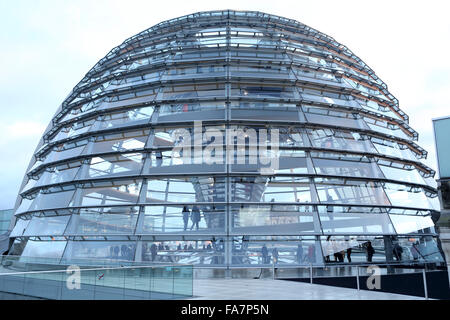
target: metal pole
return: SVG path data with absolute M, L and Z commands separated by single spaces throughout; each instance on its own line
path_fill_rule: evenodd
M 310 284 L 313 284 L 313 272 L 312 265 L 310 262 Z
M 428 294 L 427 285 L 426 272 L 424 268 L 422 271 L 423 278 L 424 290 L 425 295 L 425 299 L 428 300 Z
M 275 280 L 275 261 L 274 260 L 272 265 L 273 267 L 273 280 Z
M 360 286 L 359 271 L 359 266 L 356 266 L 357 272 L 357 290 L 360 291 Z

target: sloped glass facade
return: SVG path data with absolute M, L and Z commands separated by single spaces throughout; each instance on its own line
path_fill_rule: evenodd
M 10 236 L 15 239 L 10 254 L 56 258 L 65 261 L 84 258 L 167 263 L 186 263 L 213 268 L 280 265 L 293 266 L 308 264 L 413 261 L 442 261 L 433 220 L 439 210 L 434 172 L 421 161 L 428 153 L 417 144 L 418 134 L 408 124 L 408 118 L 386 86 L 367 65 L 347 48 L 330 37 L 296 21 L 259 12 L 227 11 L 197 13 L 163 22 L 130 38 L 112 50 L 91 69 L 62 103 L 45 132 L 26 173 L 15 211 L 17 222 Z M 261 164 L 249 162 L 252 141 L 245 134 L 255 131 L 260 142 L 262 129 L 279 131 L 278 168 L 261 174 Z M 189 161 L 179 151 L 179 131 L 195 136 L 195 126 L 201 120 L 200 145 L 193 146 Z M 227 147 L 233 151 L 222 156 L 242 161 L 206 163 L 200 153 L 212 145 Z M 244 148 L 237 149 L 224 132 L 238 129 Z M 223 133 L 224 139 L 210 139 L 207 132 Z

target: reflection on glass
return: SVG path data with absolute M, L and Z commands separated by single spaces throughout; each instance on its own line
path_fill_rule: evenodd
M 399 158 L 409 160 L 418 161 L 418 159 L 410 149 L 405 146 L 400 145 L 396 142 L 388 140 L 383 140 L 376 138 L 371 137 L 371 140 L 376 148 L 378 153 Z
M 93 178 L 104 176 L 108 176 L 109 177 L 113 176 L 128 175 L 139 175 L 141 171 L 143 160 L 143 155 L 140 153 L 133 153 L 129 154 L 121 154 L 109 156 L 100 156 L 91 158 L 89 166 L 88 177 Z
M 321 259 L 317 255 L 319 244 L 311 237 L 305 236 L 301 237 L 297 236 L 276 237 L 270 236 L 244 236 L 233 238 L 232 255 L 232 265 L 296 265 L 320 263 Z
M 424 261 L 433 263 L 442 262 L 444 261 L 441 251 L 440 251 L 435 238 L 430 236 L 426 236 L 414 237 L 409 236 L 408 238 L 400 237 L 393 240 L 393 249 L 392 251 L 393 261 L 406 261 L 414 263 L 415 262 L 422 262 Z
M 164 116 L 174 114 L 200 111 L 217 110 L 222 110 L 225 108 L 225 104 L 222 102 L 198 102 L 194 103 L 187 102 L 183 103 L 163 104 L 159 107 L 159 116 Z
M 354 177 L 377 178 L 382 178 L 383 176 L 378 167 L 375 163 L 371 163 L 368 159 L 363 159 L 359 162 L 353 161 L 348 161 L 325 159 L 317 159 L 313 158 L 313 163 L 317 174 L 323 175 L 327 175 L 347 177 Z
M 45 157 L 44 163 L 45 164 L 62 160 L 71 158 L 76 157 L 82 154 L 83 150 L 85 150 L 87 143 L 88 145 L 88 140 L 80 140 L 82 141 L 77 141 L 70 143 L 58 145 L 54 146 L 52 150 Z
M 311 197 L 309 179 L 307 178 L 295 177 L 278 177 L 256 176 L 254 177 L 233 177 L 231 181 L 231 201 L 242 202 L 311 202 Z
M 385 190 L 393 206 L 407 207 L 411 207 L 429 209 L 433 209 L 426 196 L 422 188 L 390 183 L 385 183 Z
M 390 218 L 394 226 L 397 233 L 400 234 L 416 233 L 424 230 L 428 228 L 434 228 L 434 223 L 429 215 L 425 216 L 419 215 L 404 215 L 390 214 Z
M 352 132 L 342 131 L 330 129 L 307 129 L 309 137 L 313 146 L 319 148 L 342 150 L 358 151 L 363 152 L 376 152 L 370 143 L 371 142 L 366 139 L 360 134 L 356 132 Z
M 265 85 L 257 86 L 258 85 L 253 86 L 249 86 L 245 83 L 244 85 L 232 83 L 231 88 L 231 96 L 235 97 L 256 98 L 276 98 L 291 99 L 295 98 L 295 94 L 296 90 L 295 87 L 291 87 L 269 86 Z
M 315 226 L 314 219 L 313 208 L 309 206 L 291 205 L 236 205 L 232 207 L 231 225 L 233 233 L 256 234 L 294 234 L 300 232 L 313 232 L 318 231 Z
M 10 238 L 22 236 L 26 228 L 31 220 L 19 219 L 21 218 L 17 219 L 16 223 L 13 229 L 10 234 Z
M 26 236 L 47 235 L 54 236 L 63 234 L 68 222 L 70 218 L 69 214 L 64 216 L 54 216 L 42 217 L 34 216 L 26 229 L 24 235 Z
M 89 154 L 101 153 L 114 152 L 124 152 L 135 149 L 140 149 L 144 147 L 148 137 L 150 130 L 139 130 L 141 131 L 126 132 L 109 135 L 101 136 L 96 137 L 95 141 L 90 145 L 88 150 Z
M 225 263 L 224 254 L 225 248 L 223 239 L 219 238 L 211 238 L 213 239 L 188 241 L 182 240 L 171 240 L 148 242 L 143 242 L 142 247 L 142 261 L 147 261 L 157 263 L 176 263 L 183 264 L 206 265 L 221 265 Z
M 192 202 L 221 202 L 225 201 L 225 187 L 224 178 L 219 177 L 197 176 L 199 177 L 161 178 L 148 180 L 148 187 L 146 201 L 147 203 L 154 202 L 171 202 L 175 203 Z
M 65 234 L 84 234 L 88 235 L 105 234 L 133 234 L 135 229 L 138 215 L 138 207 L 105 207 L 101 208 L 92 208 L 80 209 L 78 214 L 74 213 L 68 228 Z
M 73 189 L 69 191 L 64 191 L 60 192 L 48 193 L 40 192 L 35 199 L 33 203 L 28 210 L 31 211 L 40 209 L 40 210 L 56 208 L 63 208 L 67 207 L 73 196 L 75 192 Z
M 92 125 L 95 121 L 95 119 L 88 119 L 90 120 L 86 120 L 73 123 L 67 126 L 60 129 L 57 135 L 53 137 L 50 141 L 51 142 L 73 137 L 84 133 L 88 132 Z
M 350 113 L 338 111 L 334 108 L 325 108 L 307 105 L 303 105 L 302 108 L 305 114 L 305 116 L 308 122 L 313 123 L 323 124 L 327 125 L 332 124 L 335 126 L 351 128 L 360 128 L 362 122 L 359 121 L 354 113 Z
M 90 260 L 88 259 L 102 260 L 131 261 L 134 259 L 136 246 L 136 242 L 132 241 L 69 241 L 62 260 L 66 262 L 71 262 L 76 263 L 77 261 Z
M 346 207 L 327 205 L 329 206 L 318 206 L 319 214 L 322 228 L 324 233 L 328 233 L 332 234 L 339 233 L 345 233 L 349 234 L 354 233 L 371 233 L 390 234 L 394 233 L 394 229 L 388 215 L 382 209 L 359 207 Z
M 404 182 L 408 182 L 418 184 L 425 184 L 424 180 L 417 170 L 414 168 L 398 168 L 381 165 L 380 164 L 380 168 L 387 179 L 398 180 Z
M 144 220 L 142 230 L 137 233 L 166 233 L 207 232 L 224 232 L 225 224 L 225 207 L 213 205 L 186 205 L 184 206 L 146 206 L 144 212 Z
M 325 263 L 361 263 L 382 262 L 386 262 L 386 256 L 384 240 L 382 237 L 368 236 L 328 236 L 326 237 L 322 236 L 321 239 L 322 250 Z
M 24 249 L 21 255 L 25 257 L 42 258 L 54 258 L 59 259 L 62 255 L 66 246 L 66 241 L 38 241 L 28 240 Z
M 317 192 L 321 203 L 354 204 L 362 204 L 385 205 L 390 205 L 389 201 L 380 184 L 372 181 L 345 180 L 326 178 L 316 178 L 315 181 Z
M 297 108 L 296 104 L 283 103 L 279 102 L 271 102 L 253 101 L 249 101 L 243 100 L 241 101 L 235 101 L 231 102 L 230 107 L 232 109 L 256 109 L 260 110 L 281 111 L 295 111 L 298 109 Z
M 116 113 L 112 113 L 102 116 L 97 122 L 94 126 L 95 130 L 108 129 L 119 127 L 125 125 L 131 125 L 135 122 L 145 120 L 150 121 L 151 118 L 154 111 L 154 106 L 147 106 L 149 107 L 136 108 Z
M 81 166 L 81 161 L 74 162 L 67 162 L 63 164 L 53 167 L 47 168 L 41 176 L 36 186 L 41 186 L 51 184 L 55 184 L 59 183 L 68 182 L 74 180 Z
M 113 181 L 102 183 L 104 184 L 97 183 L 98 187 L 84 187 L 79 190 L 80 196 L 75 197 L 74 201 L 72 201 L 71 206 L 86 206 L 123 204 L 137 203 L 142 181 Z

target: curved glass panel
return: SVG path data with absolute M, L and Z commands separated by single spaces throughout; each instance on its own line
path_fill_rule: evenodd
M 225 248 L 223 239 L 215 237 L 207 240 L 189 240 L 191 241 L 181 240 L 145 241 L 142 245 L 142 261 L 154 262 L 188 264 L 203 265 L 220 265 L 224 264 L 225 260 L 224 254 Z
M 94 142 L 92 142 L 84 152 L 84 154 L 91 154 L 113 152 L 125 152 L 131 150 L 144 148 L 146 142 L 149 134 L 149 130 L 140 130 L 142 131 L 126 132 L 96 137 Z
M 12 231 L 11 232 L 10 237 L 18 237 L 22 236 L 31 220 L 17 219 L 16 223 Z
M 375 182 L 359 180 L 345 180 L 322 178 L 316 178 L 315 183 L 320 202 L 322 203 L 352 204 L 377 205 L 390 205 L 390 203 L 380 184 Z
M 349 132 L 341 131 L 330 129 L 307 129 L 308 134 L 312 145 L 317 148 L 333 149 L 338 150 L 346 150 L 362 152 L 375 152 L 375 150 L 370 143 L 370 141 L 362 137 L 359 133 L 355 132 Z
M 318 222 L 316 219 L 311 206 L 289 205 L 246 205 L 233 205 L 231 209 L 231 231 L 236 234 L 253 234 L 257 235 L 266 234 L 287 234 L 320 232 L 318 226 Z
M 136 242 L 128 241 L 68 241 L 66 250 L 64 252 L 63 261 L 74 262 L 92 259 L 99 260 L 128 261 L 134 260 L 134 258 L 136 247 Z
M 116 113 L 107 114 L 100 117 L 94 125 L 92 130 L 99 130 L 116 128 L 131 125 L 141 124 L 140 123 L 144 124 L 149 122 L 153 114 L 154 110 L 154 106 L 149 106 L 147 107 L 137 108 L 124 111 Z
M 139 153 L 131 153 L 129 154 L 120 154 L 109 156 L 102 156 L 94 157 L 90 159 L 89 167 L 87 177 L 90 178 L 97 178 L 105 176 L 112 177 L 129 175 L 127 176 L 139 175 L 142 169 L 143 163 L 143 154 Z
M 162 233 L 166 234 L 187 233 L 207 233 L 212 234 L 223 233 L 225 230 L 225 206 L 217 205 L 190 205 L 180 206 L 167 205 L 165 206 L 146 206 L 144 210 L 144 219 L 142 227 L 135 232 L 139 233 L 158 234 Z
M 390 200 L 393 206 L 408 207 L 412 207 L 428 209 L 433 209 L 429 201 L 422 188 L 390 183 L 386 183 L 384 189 Z
M 99 182 L 97 187 L 86 187 L 79 189 L 76 196 L 70 205 L 74 207 L 81 206 L 111 205 L 130 204 L 137 203 L 141 187 L 142 182 L 140 181 L 126 182 L 114 181 L 101 184 Z
M 299 202 L 304 203 L 311 202 L 310 184 L 308 178 L 294 177 L 271 177 L 257 176 L 253 177 L 231 177 L 231 202 Z
M 404 168 L 399 168 L 391 167 L 380 165 L 380 169 L 382 170 L 384 175 L 387 179 L 398 180 L 403 182 L 407 182 L 417 184 L 422 184 L 422 185 L 426 184 L 424 180 L 417 170 L 413 168 L 412 169 Z
M 65 229 L 70 218 L 70 216 L 62 216 L 42 217 L 34 216 L 31 220 L 26 229 L 23 235 L 28 236 L 51 235 L 51 236 L 58 235 L 62 235 Z
M 394 248 L 398 249 L 394 251 L 394 259 L 398 261 L 419 262 L 424 262 L 438 263 L 444 261 L 443 255 L 439 248 L 435 237 L 428 236 L 412 237 L 410 236 L 406 238 L 400 237 L 394 242 Z
M 225 201 L 225 187 L 224 178 L 218 177 L 198 176 L 200 177 L 178 178 L 164 178 L 148 180 L 146 200 L 147 203 L 156 202 L 170 202 L 174 203 L 193 202 L 221 202 Z
M 416 215 L 417 216 L 409 215 L 405 215 L 389 214 L 390 218 L 396 230 L 397 234 L 403 234 L 416 233 L 424 230 L 430 228 L 434 227 L 434 224 L 430 216 L 426 216 Z
M 133 234 L 136 226 L 138 214 L 139 214 L 138 207 L 104 207 L 100 208 L 83 208 L 78 211 L 78 213 L 74 213 L 65 234 L 72 235 L 87 235 L 110 234 Z
M 318 206 L 318 210 L 322 229 L 325 234 L 335 234 L 339 233 L 344 234 L 394 234 L 395 232 L 392 224 L 387 213 L 381 209 L 358 207 L 354 208 L 335 206 Z
M 313 163 L 317 174 L 326 175 L 348 177 L 380 178 L 384 178 L 382 174 L 375 163 L 368 162 L 367 160 L 364 162 L 348 161 L 325 159 L 313 159 Z
M 42 257 L 59 259 L 62 255 L 66 246 L 66 241 L 36 241 L 28 240 L 25 247 L 20 255 L 24 257 L 30 257 L 37 258 Z
M 352 262 L 363 263 L 380 262 L 382 263 L 386 261 L 386 251 L 385 242 L 382 237 L 368 236 L 353 236 L 349 237 L 341 236 L 328 236 L 326 237 L 321 237 L 322 250 L 325 263 L 335 263 Z
M 276 237 L 264 236 L 243 236 L 233 238 L 232 255 L 232 264 L 236 266 L 277 265 L 297 265 L 321 263 L 323 261 L 318 253 L 320 251 L 320 244 L 311 237 L 305 236 L 301 237 L 295 236 Z

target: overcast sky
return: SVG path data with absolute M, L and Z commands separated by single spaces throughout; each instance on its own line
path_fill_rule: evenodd
M 71 90 L 95 63 L 127 38 L 164 20 L 200 11 L 226 9 L 261 11 L 294 19 L 325 33 L 345 45 L 370 66 L 387 85 L 389 90 L 400 102 L 400 106 L 410 117 L 410 125 L 419 132 L 419 144 L 430 152 L 426 164 L 436 169 L 435 154 L 431 118 L 449 115 L 450 73 L 450 25 L 448 1 L 431 0 L 425 1 L 336 1 L 304 0 L 286 1 L 279 0 L 237 1 L 174 1 L 115 1 L 111 0 L 77 1 L 0 0 L 0 149 L 0 209 L 13 207 L 23 175 L 41 135 L 60 104 Z

